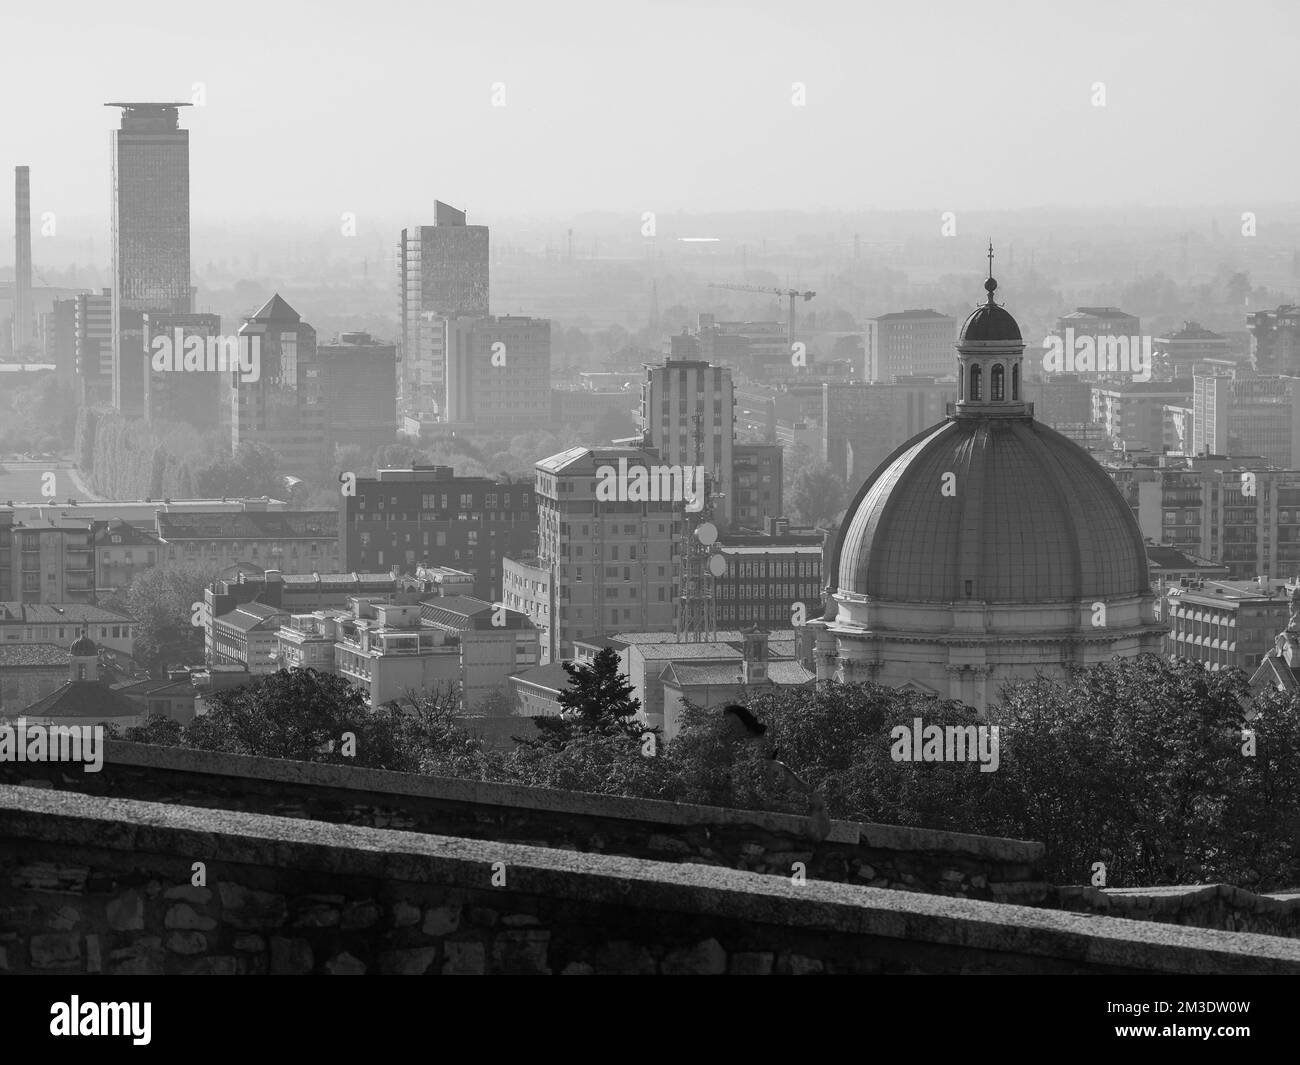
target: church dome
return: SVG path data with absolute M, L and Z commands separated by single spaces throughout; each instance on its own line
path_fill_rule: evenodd
M 992 302 L 992 295 L 998 284 L 991 277 L 984 285 L 990 296 L 989 302 L 979 306 L 967 316 L 960 331 L 958 342 L 1020 342 L 1022 338 L 1018 324 L 1013 316 L 1003 307 Z
M 1031 418 L 973 418 L 956 416 L 918 434 L 898 448 L 861 487 L 844 520 L 831 574 L 834 591 L 912 603 L 978 600 L 993 603 L 1031 603 L 1149 594 L 1147 559 L 1141 531 L 1121 493 L 1101 466 L 1073 441 Z
M 83 633 L 70 647 L 70 655 L 74 657 L 97 657 L 98 653 L 97 645 Z

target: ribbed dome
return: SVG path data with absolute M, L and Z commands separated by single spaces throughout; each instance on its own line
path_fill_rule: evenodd
M 969 341 L 991 342 L 996 341 L 1020 342 L 1022 338 L 1016 319 L 1003 307 L 989 302 L 979 306 L 969 314 L 962 326 L 958 342 Z
M 77 657 L 96 657 L 98 653 L 97 645 L 83 633 L 70 647 L 70 655 Z
M 894 451 L 863 485 L 846 515 L 831 571 L 838 591 L 903 602 L 948 602 L 972 599 L 996 603 L 1031 603 L 1135 595 L 1149 592 L 1146 552 L 1140 529 L 1123 497 L 1103 468 L 1071 440 L 1031 418 L 957 418 L 926 429 Z M 955 495 L 942 494 L 946 473 L 955 474 Z

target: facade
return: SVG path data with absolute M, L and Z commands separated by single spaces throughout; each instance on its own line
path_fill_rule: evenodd
M 376 478 L 358 478 L 355 496 L 340 496 L 339 527 L 339 552 L 345 568 L 360 570 L 399 568 L 413 574 L 419 565 L 448 566 L 475 574 L 474 595 L 491 602 L 500 599 L 503 558 L 508 554 L 533 551 L 536 542 L 537 516 L 533 484 L 456 476 L 452 467 L 417 465 L 410 469 L 380 469 Z
M 1177 657 L 1199 662 L 1211 671 L 1238 667 L 1249 674 L 1273 645 L 1275 634 L 1284 628 L 1289 614 L 1293 585 L 1271 580 L 1246 581 L 1184 579 L 1167 589 L 1164 613 L 1169 626 L 1164 652 Z
M 1142 535 L 1123 497 L 1101 467 L 1081 448 L 1036 420 L 1021 393 L 1024 345 L 1016 319 L 993 299 L 997 283 L 990 275 L 987 302 L 968 315 L 958 340 L 958 398 L 947 419 L 901 443 L 858 491 L 828 557 L 827 616 L 806 626 L 815 634 L 817 680 L 872 681 L 987 708 L 1007 682 L 1041 675 L 1065 677 L 1068 669 L 1159 649 L 1164 626 L 1156 620 Z
M 99 676 L 98 651 L 93 640 L 83 636 L 73 643 L 68 652 L 69 662 L 66 681 L 53 691 L 31 702 L 20 711 L 30 723 L 50 723 L 92 726 L 108 723 L 123 729 L 142 724 L 144 716 L 137 705 L 115 691 Z
M 156 519 L 157 536 L 160 542 L 160 561 L 194 564 L 205 563 L 222 567 L 245 565 L 260 571 L 272 569 L 288 574 L 336 573 L 341 570 L 338 539 L 339 517 L 336 511 L 299 511 L 267 512 L 249 511 L 200 513 L 178 511 L 160 512 Z
M 187 314 L 193 309 L 190 264 L 189 154 L 188 130 L 179 128 L 179 109 L 189 103 L 110 103 L 105 106 L 122 108 L 121 127 L 110 132 L 112 175 L 112 269 L 113 405 L 125 414 L 143 414 L 145 353 L 140 314 L 147 311 Z
M 1272 465 L 1289 469 L 1300 469 L 1300 378 L 1215 373 L 1195 376 L 1193 400 L 1193 454 L 1258 455 Z
M 281 666 L 277 636 L 280 626 L 288 621 L 290 615 L 282 609 L 255 602 L 248 602 L 240 605 L 228 613 L 214 618 L 205 632 L 205 663 L 209 665 L 243 666 L 252 676 L 275 673 Z
M 1163 448 L 1166 432 L 1164 408 L 1169 405 L 1186 405 L 1192 401 L 1191 381 L 1165 382 L 1128 382 L 1121 384 L 1092 386 L 1092 420 L 1112 443 L 1125 448 L 1160 452 Z
M 6 599 L 26 603 L 93 603 L 95 596 L 94 544 L 94 522 L 87 520 L 63 520 L 51 518 L 44 522 L 23 522 L 14 520 L 14 508 L 0 506 L 0 594 Z
M 604 419 L 618 417 L 626 421 L 629 425 L 633 423 L 640 398 L 638 392 L 631 389 L 604 391 L 585 388 L 572 389 L 551 389 L 551 412 L 549 424 L 553 426 L 571 426 L 584 437 L 594 437 Z
M 819 616 L 823 611 L 822 590 L 824 583 L 822 571 L 823 539 L 820 535 L 727 536 L 718 541 L 718 551 L 728 563 L 725 573 L 712 582 L 718 628 L 740 630 L 756 625 L 766 628 L 781 629 Z
M 23 708 L 55 691 L 68 679 L 70 660 L 69 650 L 47 643 L 8 645 L 0 644 L 0 717 L 17 715 Z
M 671 359 L 687 361 L 698 361 L 725 366 L 752 380 L 790 375 L 792 354 L 787 325 L 778 321 L 746 322 L 718 321 L 714 314 L 702 313 L 698 317 L 696 334 L 670 338 Z
M 98 598 L 125 591 L 136 576 L 154 568 L 163 554 L 161 542 L 154 533 L 137 528 L 119 519 L 106 522 L 96 522 L 93 536 L 96 583 L 95 591 Z
M 638 420 L 645 442 L 658 450 L 664 464 L 685 464 L 703 466 L 711 488 L 715 522 L 725 526 L 733 520 L 733 500 L 734 397 L 731 370 L 701 361 L 684 361 L 670 357 L 660 366 L 646 365 Z
M 132 657 L 134 652 L 135 624 L 132 618 L 97 605 L 77 602 L 40 604 L 19 602 L 0 602 L 0 646 L 10 647 L 44 645 L 68 650 L 82 635 L 87 635 L 105 650 Z
M 551 347 L 551 321 L 517 316 L 489 317 L 472 318 L 456 317 L 444 319 L 445 389 L 444 422 L 463 423 L 486 428 L 535 428 L 550 424 L 551 406 L 550 383 Z
M 1063 432 L 1062 426 L 1091 424 L 1094 416 L 1092 392 L 1094 382 L 1089 378 L 1077 373 L 1060 372 L 1047 375 L 1041 382 L 1025 382 L 1026 395 L 1032 398 L 1036 415 L 1042 422 Z
M 672 630 L 675 624 L 675 602 L 678 592 L 679 539 L 683 535 L 684 501 L 605 501 L 597 498 L 598 471 L 603 467 L 618 469 L 621 459 L 630 467 L 653 467 L 662 462 L 654 449 L 626 447 L 574 448 L 539 461 L 536 469 L 537 541 L 535 569 L 546 570 L 547 579 L 533 582 L 544 586 L 549 602 L 549 630 L 545 618 L 530 617 L 547 638 L 542 655 L 542 664 L 572 657 L 574 640 L 600 636 L 623 628 Z M 515 571 L 520 583 L 527 579 L 525 566 Z M 525 609 L 538 601 L 521 603 Z
M 558 664 L 555 638 L 553 634 L 554 620 L 559 615 L 551 566 L 538 558 L 534 552 L 516 557 L 507 557 L 503 564 L 503 588 L 501 600 L 509 609 L 518 611 L 527 616 L 538 633 L 539 643 L 539 661 L 545 665 Z
M 344 332 L 329 344 L 317 346 L 316 353 L 319 375 L 319 397 L 323 408 L 327 447 L 357 446 L 366 457 L 397 438 L 397 370 L 395 345 L 382 343 L 363 332 Z
M 955 383 L 929 377 L 919 377 L 887 384 L 858 383 L 822 386 L 821 457 L 850 488 L 866 478 L 888 454 L 898 440 L 907 439 L 942 417 L 946 406 L 956 397 Z
M 51 311 L 43 317 L 43 347 L 45 360 L 56 367 L 56 375 L 62 380 L 76 378 L 76 301 L 75 297 L 55 300 Z
M 401 331 L 401 408 L 404 413 L 437 409 L 444 401 L 446 376 L 443 319 L 462 317 L 485 317 L 489 315 L 489 227 L 467 225 L 465 213 L 435 200 L 435 225 L 419 225 L 401 230 L 398 247 L 399 324 Z
M 784 513 L 783 484 L 783 444 L 744 444 L 734 443 L 732 453 L 732 524 L 734 528 L 758 530 L 765 528 L 769 520 L 780 518 Z
M 451 596 L 425 600 L 421 605 L 420 616 L 423 623 L 459 642 L 461 710 L 470 713 L 480 710 L 485 701 L 496 692 L 507 691 L 507 679 L 513 674 L 536 667 L 539 659 L 539 643 L 537 630 L 523 613 L 509 610 L 499 603 L 490 603 L 469 596 Z
M 316 469 L 330 457 L 326 449 L 326 413 L 320 396 L 316 333 L 277 293 L 243 323 L 238 333 L 241 343 L 258 352 L 258 378 L 246 380 L 239 374 L 230 374 L 228 395 L 231 405 L 232 451 L 245 442 L 264 444 L 279 456 L 284 472 Z
M 221 317 L 214 314 L 175 314 L 149 311 L 140 316 L 144 349 L 148 356 L 143 373 L 143 413 L 148 420 L 179 422 L 198 431 L 215 428 L 221 424 L 223 411 L 229 416 L 228 392 L 230 387 L 228 375 L 212 370 L 156 370 L 151 364 L 155 341 L 162 337 L 176 349 L 178 340 L 187 344 L 192 337 L 203 340 L 206 357 L 206 338 L 221 336 Z
M 874 383 L 891 381 L 893 377 L 918 375 L 942 377 L 951 375 L 954 369 L 953 348 L 957 333 L 957 320 L 930 309 L 918 309 L 884 314 L 868 320 L 866 324 L 864 380 Z
M 1067 351 L 1083 337 L 1091 337 L 1094 351 L 1102 351 L 1101 339 L 1109 337 L 1135 337 L 1141 334 L 1141 319 L 1115 307 L 1092 306 L 1078 308 L 1059 317 L 1050 335 L 1060 339 L 1063 351 Z M 1033 354 L 1024 367 L 1025 382 L 1049 381 L 1055 375 L 1045 371 L 1043 358 L 1036 348 L 1032 348 Z
M 1122 492 L 1145 537 L 1227 566 L 1233 579 L 1250 579 L 1260 575 L 1282 578 L 1300 576 L 1300 471 L 1271 469 L 1257 459 L 1252 462 L 1212 456 L 1194 458 L 1175 468 L 1158 468 L 1109 462 L 1105 468 Z
M 1274 374 L 1300 377 L 1300 305 L 1283 305 L 1272 311 L 1260 311 L 1247 315 L 1248 328 L 1251 335 L 1251 360 L 1255 371 L 1262 374 Z

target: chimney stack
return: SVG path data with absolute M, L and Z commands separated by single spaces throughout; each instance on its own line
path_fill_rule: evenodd
M 32 340 L 30 331 L 32 316 L 31 291 L 31 271 L 30 167 L 26 166 L 15 166 L 15 289 L 13 341 L 16 354 Z

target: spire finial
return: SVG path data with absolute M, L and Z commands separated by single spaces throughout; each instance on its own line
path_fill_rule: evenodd
M 997 287 L 997 281 L 993 278 L 992 265 L 994 255 L 992 243 L 990 238 L 988 249 L 989 273 L 984 287 L 988 293 L 988 304 L 993 306 L 994 300 L 993 294 Z

